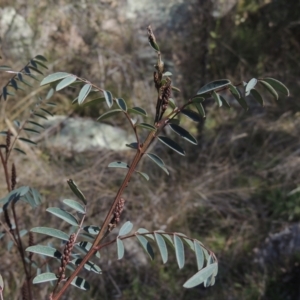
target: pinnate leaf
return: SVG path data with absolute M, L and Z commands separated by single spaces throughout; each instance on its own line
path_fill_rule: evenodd
M 253 97 L 257 102 L 263 106 L 264 106 L 264 104 L 263 99 L 261 95 L 257 90 L 253 89 L 250 91 L 251 96 L 253 96 Z
M 200 95 L 205 94 L 214 90 L 222 88 L 228 86 L 230 84 L 230 80 L 224 79 L 220 79 L 222 80 L 217 80 L 209 83 L 202 87 L 197 93 L 197 95 Z
M 70 178 L 67 182 L 70 188 L 75 195 L 86 205 L 87 203 L 86 197 L 84 195 L 78 187 L 76 183 L 71 179 Z
M 74 226 L 78 226 L 78 222 L 76 218 L 71 214 L 66 211 L 56 207 L 50 207 L 46 209 L 46 210 L 57 217 L 62 219 L 68 223 Z
M 202 248 L 199 243 L 195 240 L 194 241 L 194 246 L 195 252 L 197 263 L 198 270 L 201 270 L 203 268 L 204 262 L 204 254 L 202 250 Z
M 128 169 L 129 167 L 130 166 L 126 163 L 119 161 L 115 161 L 117 162 L 111 162 L 108 166 L 108 167 L 113 168 L 123 168 Z
M 56 91 L 57 91 L 61 90 L 70 85 L 75 81 L 76 81 L 77 77 L 73 75 L 70 75 L 66 77 L 61 81 L 59 83 L 56 87 Z
M 158 140 L 173 150 L 179 154 L 184 156 L 185 155 L 185 151 L 175 142 L 169 138 L 167 137 L 162 136 L 158 136 Z
M 175 132 L 183 138 L 191 143 L 195 145 L 197 145 L 197 140 L 186 130 L 180 126 L 175 124 L 169 124 L 169 125 L 174 132 Z
M 121 109 L 113 109 L 115 110 L 111 110 L 101 115 L 97 120 L 98 121 L 103 121 L 103 120 L 113 116 L 119 113 L 119 112 L 123 112 L 122 111 Z
M 103 91 L 104 96 L 107 104 L 109 108 L 111 108 L 113 104 L 113 97 L 110 91 Z
M 40 86 L 42 86 L 56 81 L 60 80 L 69 76 L 71 74 L 64 72 L 59 72 L 51 74 L 46 77 L 41 81 Z M 28 74 L 28 69 L 27 71 L 25 70 Z M 29 72 L 30 74 L 30 71 Z
M 43 234 L 53 237 L 63 240 L 68 241 L 69 239 L 69 235 L 68 235 L 62 231 L 57 229 L 46 227 L 35 227 L 30 230 L 31 232 Z
M 174 236 L 174 240 L 175 252 L 178 265 L 180 269 L 184 267 L 185 261 L 184 247 L 183 243 L 181 239 L 178 235 L 175 234 Z
M 140 127 L 151 131 L 155 131 L 156 129 L 156 127 L 150 124 L 146 123 L 140 123 L 135 126 Z
M 123 236 L 129 234 L 133 227 L 133 224 L 129 221 L 128 221 L 124 223 L 119 232 L 118 236 Z
M 218 106 L 221 107 L 223 103 L 222 102 L 220 98 L 219 94 L 214 91 L 213 90 L 212 95 L 213 97 Z
M 166 244 L 164 238 L 157 232 L 155 232 L 154 235 L 155 235 L 155 239 L 159 249 L 162 259 L 163 263 L 166 263 L 168 259 L 168 252 Z
M 36 246 L 31 246 L 26 248 L 25 251 L 26 251 L 43 255 L 50 257 L 61 259 L 62 255 L 58 250 L 54 248 L 49 246 L 35 245 Z
M 130 108 L 129 107 L 128 112 L 141 115 L 143 116 L 147 116 L 147 114 L 145 110 L 139 107 L 132 107 L 134 108 Z
M 35 284 L 47 282 L 52 281 L 58 280 L 58 278 L 56 274 L 55 273 L 47 272 L 45 273 L 43 273 L 38 275 L 33 279 L 32 283 Z
M 117 238 L 117 248 L 118 258 L 119 260 L 123 258 L 125 251 L 124 245 L 121 239 Z
M 261 83 L 266 90 L 268 90 L 271 95 L 277 100 L 279 99 L 278 93 L 276 91 L 268 82 L 262 80 L 258 81 Z
M 79 105 L 82 104 L 90 92 L 92 87 L 91 84 L 85 84 L 81 89 L 78 96 L 78 101 Z
M 289 96 L 289 91 L 287 87 L 281 82 L 273 78 L 264 78 L 264 81 L 268 83 L 270 85 L 277 91 L 285 95 L 285 96 Z
M 192 110 L 187 109 L 183 109 L 182 111 L 181 109 L 181 113 L 186 116 L 190 118 L 192 120 L 196 122 L 200 122 L 202 119 L 205 115 L 204 113 L 204 116 L 203 115 L 202 112 L 200 116 L 199 114 Z M 202 106 L 201 103 L 194 103 L 194 104 L 197 108 L 197 104 L 199 106 Z M 203 116 L 201 117 L 201 115 Z
M 154 253 L 152 247 L 148 241 L 144 236 L 137 234 L 136 235 L 136 236 L 141 245 L 146 252 L 153 261 L 154 258 Z
M 117 103 L 120 108 L 121 109 L 126 112 L 127 110 L 127 106 L 125 100 L 121 98 L 120 98 L 116 99 L 116 101 Z
M 77 276 L 78 277 L 75 277 L 71 283 L 71 285 L 72 285 L 80 289 L 84 290 L 88 290 L 90 289 L 90 285 L 87 281 L 82 278 Z
M 161 168 L 169 175 L 169 173 L 166 167 L 165 166 L 165 165 L 161 158 L 155 154 L 151 153 L 147 153 L 147 156 L 153 161 Z
M 184 283 L 183 287 L 188 288 L 192 288 L 202 283 L 210 276 L 214 273 L 217 267 L 217 263 L 213 263 L 213 264 L 207 266 L 199 271 L 188 280 Z
M 254 90 L 255 85 L 256 87 L 257 82 L 258 82 L 256 78 L 252 78 L 247 84 L 245 90 L 245 96 L 248 96 L 250 93 L 253 88 Z
M 63 202 L 70 207 L 79 212 L 83 214 L 87 213 L 86 212 L 85 207 L 83 206 L 78 202 L 74 200 L 68 199 L 64 199 Z

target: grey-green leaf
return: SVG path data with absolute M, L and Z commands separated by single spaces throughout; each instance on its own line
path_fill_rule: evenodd
M 111 110 L 101 115 L 97 120 L 97 121 L 101 121 L 110 117 L 119 113 L 119 112 L 123 112 L 122 111 L 121 109 L 113 109 L 115 110 Z
M 80 289 L 85 290 L 89 290 L 90 288 L 90 286 L 88 282 L 82 278 L 77 276 L 76 276 L 71 283 L 71 285 L 72 285 Z
M 76 244 L 76 245 L 78 248 L 79 249 L 85 253 L 86 253 L 91 249 L 92 245 L 92 243 L 85 241 L 83 241 Z M 101 253 L 97 252 L 95 254 L 96 257 L 100 258 L 100 254 Z
M 173 109 L 175 109 L 177 107 L 175 102 L 173 98 L 169 98 L 169 106 Z
M 145 110 L 139 107 L 132 107 L 134 108 L 130 108 L 129 107 L 128 112 L 141 115 L 143 116 L 147 116 L 147 114 Z
M 57 229 L 46 227 L 36 227 L 29 230 L 32 232 L 43 234 L 53 237 L 63 240 L 68 241 L 69 239 L 69 235 L 68 235 L 62 231 Z
M 6 71 L 7 70 L 11 70 L 11 67 L 10 67 L 6 65 L 0 65 L 0 70 Z
M 220 98 L 222 102 L 224 105 L 225 106 L 228 108 L 230 108 L 230 104 L 228 102 L 224 97 L 220 95 Z
M 219 89 L 229 85 L 230 84 L 230 80 L 224 79 L 220 80 L 217 80 L 209 83 L 202 87 L 197 93 L 197 95 L 199 95 L 207 93 L 217 89 Z
M 104 96 L 107 104 L 109 108 L 111 108 L 113 104 L 113 97 L 110 91 L 103 91 Z
M 129 234 L 133 227 L 133 224 L 129 221 L 128 221 L 124 223 L 119 232 L 118 236 L 123 236 Z
M 123 168 L 128 169 L 129 167 L 130 166 L 126 163 L 119 161 L 115 161 L 117 162 L 111 162 L 108 166 L 108 167 L 113 168 Z
M 206 118 L 206 116 L 204 108 L 202 104 L 200 103 L 195 102 L 194 105 L 199 113 L 202 117 L 202 118 Z M 199 122 L 198 120 L 197 122 Z
M 261 95 L 257 90 L 253 89 L 250 91 L 251 96 L 260 104 L 263 106 L 264 106 L 264 104 L 263 99 Z
M 71 179 L 70 178 L 67 182 L 73 193 L 86 205 L 87 203 L 86 197 L 84 195 L 73 180 Z
M 36 143 L 30 140 L 25 138 L 19 137 L 18 139 L 24 142 L 28 143 L 32 145 L 38 145 Z
M 286 96 L 289 96 L 289 91 L 287 87 L 281 82 L 273 78 L 264 78 L 263 80 L 272 86 L 274 89 L 283 94 Z
M 147 123 L 140 123 L 135 125 L 138 127 L 140 127 L 151 131 L 155 131 L 156 129 L 157 128 L 152 125 Z
M 181 113 L 185 115 L 191 119 L 192 120 L 196 122 L 200 122 L 202 119 L 202 118 L 199 114 L 192 110 L 187 109 L 183 109 L 182 111 L 181 109 Z M 195 103 L 193 104 L 197 107 L 196 105 L 202 106 L 201 103 Z
M 193 144 L 196 145 L 198 144 L 196 139 L 186 130 L 180 126 L 175 124 L 169 124 L 169 125 L 174 132 L 175 132 L 183 138 Z
M 199 271 L 200 270 L 203 268 L 204 262 L 204 254 L 202 250 L 202 248 L 199 243 L 195 240 L 194 241 L 194 246 L 197 263 L 197 267 Z
M 156 242 L 158 246 L 162 259 L 163 263 L 165 264 L 167 262 L 168 258 L 168 252 L 166 244 L 164 238 L 157 232 L 154 233 L 154 234 Z
M 192 288 L 204 282 L 207 278 L 213 274 L 217 266 L 217 263 L 213 263 L 213 264 L 207 266 L 199 271 L 188 280 L 184 283 L 183 287 L 188 288 Z
M 39 60 L 45 62 L 47 62 L 47 59 L 42 55 L 36 55 L 34 58 L 34 59 Z
M 47 272 L 48 273 L 43 273 L 38 275 L 33 279 L 32 283 L 35 284 L 47 282 L 52 281 L 58 280 L 58 278 L 56 274 L 55 273 Z
M 58 85 L 56 87 L 56 91 L 62 90 L 63 89 L 71 84 L 75 81 L 76 81 L 77 77 L 73 75 L 71 75 L 66 77 L 61 81 L 60 81 Z
M 181 270 L 184 266 L 185 262 L 185 258 L 184 247 L 183 243 L 181 239 L 178 235 L 175 234 L 174 236 L 174 240 L 175 252 L 178 265 L 178 266 Z
M 64 72 L 58 72 L 56 73 L 51 74 L 46 77 L 41 81 L 40 86 L 41 86 L 57 81 L 62 79 L 65 78 L 71 74 Z
M 235 98 L 240 98 L 241 96 L 239 91 L 234 85 L 230 84 L 229 87 L 230 91 L 233 95 Z
M 124 245 L 121 239 L 117 238 L 117 248 L 118 258 L 119 260 L 123 258 L 125 251 Z
M 154 259 L 154 253 L 152 247 L 148 241 L 144 236 L 137 234 L 136 236 L 143 248 L 147 253 L 152 260 Z
M 158 140 L 173 150 L 179 154 L 184 156 L 185 155 L 185 151 L 175 142 L 169 138 L 167 137 L 162 136 L 158 136 Z
M 144 228 L 140 228 L 136 231 L 141 234 L 146 234 L 147 237 L 152 239 L 153 241 L 155 239 L 153 234 L 150 234 L 148 230 Z
M 79 105 L 82 104 L 90 92 L 92 87 L 92 85 L 90 84 L 85 84 L 81 89 L 78 96 L 78 101 Z
M 239 103 L 241 105 L 243 109 L 247 111 L 248 110 L 248 106 L 246 101 L 244 97 L 243 98 L 239 90 L 237 89 L 239 96 L 235 96 L 237 95 L 234 93 L 233 94 L 234 97 Z
M 20 149 L 15 147 L 15 148 L 12 149 L 14 150 L 25 155 L 26 155 L 26 152 Z
M 88 233 L 92 235 L 97 235 L 100 231 L 100 227 L 91 225 L 83 227 L 83 231 L 84 230 Z
M 150 178 L 149 177 L 146 173 L 138 171 L 135 171 L 142 176 L 142 177 L 148 181 L 149 181 Z
M 258 82 L 256 78 L 252 78 L 247 84 L 245 90 L 245 96 L 248 96 L 250 93 L 252 89 L 254 89 L 257 83 Z
M 85 207 L 78 202 L 74 200 L 68 199 L 64 199 L 63 202 L 70 207 L 83 214 L 87 213 L 86 212 Z
M 126 144 L 127 147 L 134 149 L 138 149 L 138 143 L 136 142 L 132 142 L 134 143 Z
M 43 115 L 36 113 L 33 114 L 36 116 L 42 118 L 46 120 L 48 120 L 47 117 L 46 117 Z
M 166 167 L 165 166 L 165 165 L 161 158 L 155 154 L 151 153 L 147 153 L 147 156 L 153 161 L 161 168 L 169 175 L 169 173 Z
M 195 96 L 192 100 L 193 103 L 203 103 L 205 100 L 205 98 L 203 97 Z
M 36 246 L 31 246 L 26 248 L 25 251 L 26 251 L 43 255 L 50 257 L 61 259 L 62 255 L 58 250 L 49 246 L 35 245 Z
M 219 94 L 214 91 L 213 90 L 212 95 L 213 97 L 218 106 L 221 107 L 222 106 L 222 102 L 220 98 Z
M 259 81 L 263 86 L 264 88 L 268 90 L 271 95 L 274 96 L 274 97 L 277 101 L 279 97 L 278 94 L 274 88 L 267 82 L 263 80 L 259 80 Z
M 78 222 L 76 218 L 71 214 L 66 211 L 56 207 L 50 207 L 45 210 L 56 216 L 62 219 L 68 223 L 74 226 L 78 226 Z
M 101 274 L 102 272 L 99 266 L 98 266 L 92 262 L 91 261 L 87 261 L 84 265 L 84 268 L 89 271 L 93 271 L 94 273 Z M 77 266 L 82 262 L 82 259 L 80 258 L 78 258 L 73 260 L 70 262 Z
M 116 99 L 117 104 L 120 108 L 121 109 L 124 111 L 127 111 L 127 105 L 124 99 L 120 98 Z
M 44 129 L 44 128 L 45 127 L 40 124 L 36 122 L 32 121 L 28 121 L 28 123 L 32 124 L 41 128 Z
M 5 101 L 7 99 L 8 91 L 7 92 L 7 87 L 3 87 L 2 92 L 2 94 Z
M 40 134 L 40 132 L 36 130 L 29 128 L 25 128 L 24 126 L 23 130 L 29 132 L 33 133 Z

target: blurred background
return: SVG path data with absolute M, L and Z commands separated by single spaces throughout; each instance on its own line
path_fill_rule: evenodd
M 211 101 L 206 104 L 207 118 L 198 124 L 183 121 L 200 143 L 196 146 L 177 140 L 186 149 L 187 157 L 181 157 L 158 143 L 153 150 L 164 160 L 170 171 L 169 177 L 145 158 L 140 166 L 151 178 L 149 183 L 135 177 L 124 196 L 127 202 L 122 221 L 130 220 L 136 228 L 158 229 L 181 232 L 198 239 L 217 254 L 220 265 L 215 286 L 206 289 L 201 286 L 190 290 L 183 289 L 182 284 L 196 272 L 194 255 L 186 250 L 186 267 L 178 271 L 175 257 L 171 256 L 168 264 L 162 265 L 158 252 L 155 261 L 151 263 L 134 241 L 128 242 L 125 259 L 117 262 L 115 245 L 103 252 L 99 265 L 103 271 L 103 275 L 84 274 L 92 287 L 88 294 L 71 288 L 65 299 L 89 299 L 240 299 L 292 300 L 300 298 L 299 282 L 300 278 L 299 256 L 300 246 L 300 151 L 299 144 L 300 124 L 299 115 L 300 69 L 300 2 L 296 0 L 154 0 L 52 1 L 20 0 L 12 1 L 0 0 L 1 65 L 11 65 L 15 71 L 22 68 L 30 58 L 38 54 L 44 55 L 49 61 L 47 74 L 59 71 L 74 73 L 112 92 L 114 96 L 124 98 L 130 105 L 143 107 L 151 117 L 155 111 L 155 90 L 152 83 L 152 74 L 156 56 L 148 44 L 146 27 L 151 24 L 161 50 L 167 70 L 173 72 L 173 82 L 182 92 L 173 96 L 181 104 L 207 82 L 228 77 L 234 84 L 254 78 L 272 77 L 282 81 L 290 90 L 291 96 L 276 101 L 265 92 L 265 108 L 261 107 L 252 100 L 248 101 L 250 108 L 246 113 L 233 99 L 229 99 L 232 109 L 218 108 Z M 66 183 L 66 178 L 72 178 L 89 199 L 87 224 L 99 225 L 124 175 L 123 171 L 107 170 L 107 164 L 116 159 L 131 162 L 132 151 L 109 148 L 78 149 L 55 144 L 50 136 L 43 135 L 37 148 L 28 148 L 26 159 L 17 153 L 13 158 L 17 168 L 18 186 L 29 185 L 39 190 L 45 200 L 36 211 L 22 204 L 19 208 L 21 228 L 48 225 L 67 230 L 66 224 L 60 224 L 45 211 L 47 207 L 57 205 L 63 199 L 73 197 Z M 79 93 L 73 88 L 54 95 L 53 101 L 58 104 L 54 111 L 58 115 L 66 115 L 82 122 L 96 118 L 107 109 L 103 105 L 87 107 L 72 106 L 72 101 Z M 1 103 L 1 130 L 7 129 L 13 120 L 25 118 L 34 102 L 37 91 L 42 90 L 37 88 Z M 3 241 L 0 272 L 6 282 L 6 299 L 18 299 L 17 288 L 22 284 L 18 273 L 21 267 L 14 249 L 7 254 Z M 108 125 L 123 129 L 130 134 L 124 118 L 109 120 Z M 40 299 L 46 298 L 48 285 L 39 285 L 35 290 Z M 0 72 L 1 88 L 10 76 Z M 4 179 L 0 184 L 1 198 L 6 194 Z M 80 132 L 79 144 L 85 144 L 84 136 L 88 131 Z M 57 129 L 53 135 L 57 137 L 60 133 Z M 37 243 L 42 237 L 36 236 Z

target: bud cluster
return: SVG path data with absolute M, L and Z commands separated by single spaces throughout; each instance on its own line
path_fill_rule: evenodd
M 75 235 L 73 232 L 70 237 L 64 249 L 64 251 L 61 260 L 61 265 L 59 268 L 59 275 L 58 273 L 59 281 L 65 279 L 65 272 L 67 264 L 69 263 L 70 257 L 71 252 L 74 246 L 75 240 Z
M 119 201 L 116 206 L 111 223 L 110 224 L 110 230 L 115 227 L 117 226 L 117 225 L 120 221 L 120 217 L 122 212 L 123 212 L 125 204 L 125 199 L 121 197 Z
M 16 178 L 17 178 L 15 165 L 13 162 L 12 166 L 11 177 L 11 189 L 14 190 L 16 185 Z
M 11 143 L 11 134 L 10 130 L 8 130 L 6 136 L 6 148 L 5 146 L 6 151 L 6 155 L 8 154 Z
M 168 106 L 170 95 L 171 97 L 171 81 L 169 78 L 165 83 L 160 89 L 160 96 L 159 96 L 161 108 L 161 112 L 159 120 L 160 119 L 161 119 Z
M 28 289 L 27 281 L 25 280 L 22 286 L 22 300 L 29 300 L 29 296 Z

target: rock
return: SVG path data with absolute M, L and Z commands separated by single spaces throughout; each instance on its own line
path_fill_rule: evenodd
M 271 234 L 266 240 L 263 246 L 259 249 L 255 249 L 256 254 L 255 262 L 259 264 L 263 267 L 267 265 L 272 265 L 280 263 L 284 263 L 288 260 L 293 258 L 296 254 L 300 252 L 300 224 L 294 224 L 275 234 Z
M 12 7 L 6 7 L 0 10 L 0 35 L 2 38 L 3 48 L 2 50 L 4 55 L 7 54 L 7 56 L 12 57 L 19 58 L 19 55 L 27 52 L 25 51 L 30 51 L 32 42 L 34 35 L 33 31 L 22 15 L 17 14 L 16 10 Z
M 44 125 L 46 129 L 42 136 L 44 139 L 43 145 L 47 147 L 78 152 L 98 150 L 100 149 L 119 150 L 129 149 L 125 145 L 135 141 L 135 136 L 128 133 L 123 129 L 106 124 L 97 122 L 90 119 L 76 118 L 68 118 L 65 116 L 54 116 L 47 121 Z

